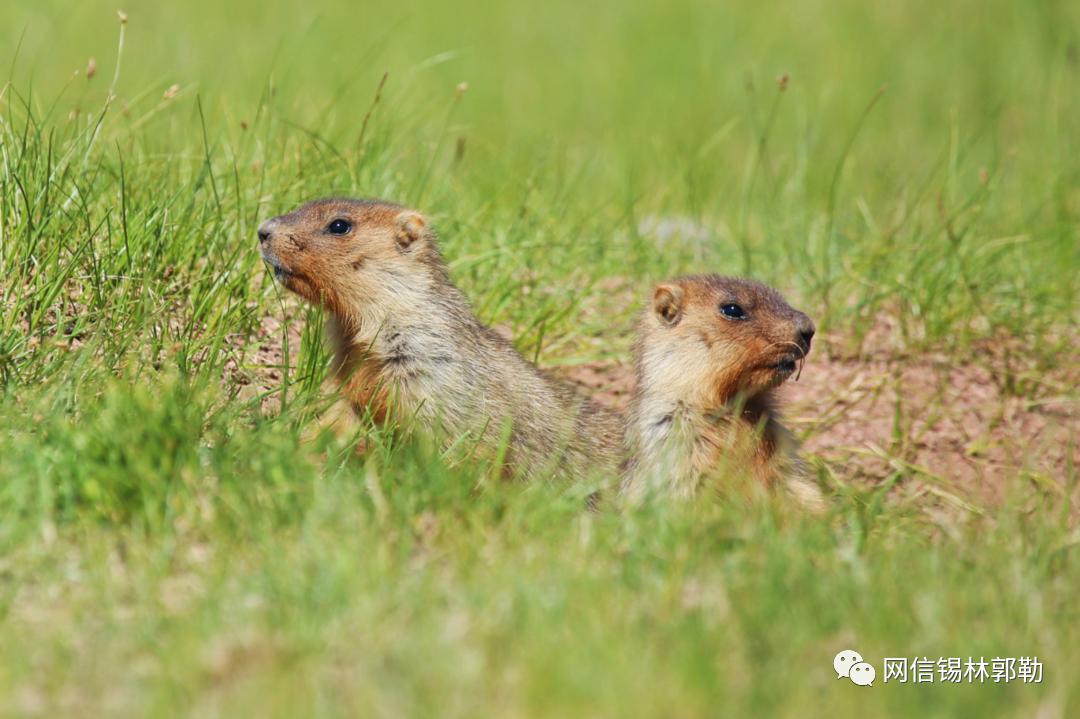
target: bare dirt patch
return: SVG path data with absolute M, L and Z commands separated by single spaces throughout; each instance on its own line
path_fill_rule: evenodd
M 629 402 L 634 386 L 634 375 L 631 367 L 617 362 L 593 362 L 561 367 L 552 370 L 553 374 L 581 388 L 584 393 L 600 404 L 611 409 L 623 410 Z
M 237 398 L 241 401 L 259 401 L 261 413 L 267 416 L 276 415 L 280 410 L 280 391 L 286 375 L 295 380 L 296 372 L 296 359 L 301 343 L 301 333 L 304 323 L 299 304 L 287 307 L 285 321 L 270 313 L 263 317 L 253 337 L 238 335 L 227 338 L 234 355 L 225 364 L 226 383 L 238 387 Z M 286 340 L 289 354 L 286 358 Z
M 896 473 L 931 484 L 937 491 L 955 492 L 981 503 L 998 503 L 1016 490 L 1035 488 L 1061 495 L 1076 488 L 1065 486 L 1072 467 L 1076 467 L 1080 412 L 1075 398 L 1067 397 L 1068 377 L 1064 370 L 1048 378 L 1041 394 L 1023 397 L 1006 393 L 994 380 L 992 371 L 984 366 L 927 360 L 846 360 L 819 358 L 809 361 L 800 382 L 787 385 L 789 425 L 803 437 L 805 450 L 826 460 L 841 481 L 868 482 L 880 481 Z
M 943 357 L 846 359 L 811 354 L 800 379 L 783 387 L 788 425 L 803 439 L 806 454 L 822 459 L 840 482 L 872 486 L 897 475 L 899 489 L 932 494 L 979 506 L 999 503 L 1016 491 L 1038 490 L 1060 496 L 1078 489 L 1067 484 L 1079 465 L 1080 404 L 1074 396 L 1080 373 L 1068 367 L 1047 373 L 1031 393 L 1020 397 L 1004 390 L 992 366 L 952 362 Z M 617 362 L 598 362 L 559 368 L 554 372 L 613 409 L 625 409 L 634 388 L 632 368 Z

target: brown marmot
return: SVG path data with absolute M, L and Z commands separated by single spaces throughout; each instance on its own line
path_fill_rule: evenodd
M 411 423 L 461 447 L 474 445 L 494 457 L 504 447 L 507 471 L 516 475 L 578 478 L 589 473 L 617 475 L 621 452 L 622 423 L 618 415 L 588 400 L 524 359 L 508 341 L 479 321 L 462 292 L 451 281 L 428 220 L 418 212 L 390 202 L 365 199 L 324 199 L 310 202 L 289 213 L 263 222 L 258 231 L 261 254 L 285 287 L 328 311 L 328 331 L 334 350 L 333 372 L 354 412 L 368 412 L 378 422 L 398 427 Z
M 651 306 L 640 316 L 635 347 L 636 387 L 626 424 L 627 466 L 621 490 L 632 499 L 657 491 L 681 497 L 693 496 L 709 478 L 732 482 L 749 477 L 753 486 L 783 486 L 809 507 L 821 508 L 822 500 L 795 452 L 798 443 L 779 421 L 774 390 L 801 368 L 816 329 L 807 315 L 792 308 L 777 291 L 755 281 L 710 275 L 681 277 L 655 286 Z

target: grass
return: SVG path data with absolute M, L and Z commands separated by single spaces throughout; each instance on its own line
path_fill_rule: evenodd
M 589 487 L 491 484 L 483 468 L 448 467 L 431 447 L 379 438 L 363 460 L 338 440 L 300 441 L 326 370 L 317 317 L 275 289 L 254 248 L 258 221 L 311 197 L 338 193 L 394 198 L 432 215 L 456 279 L 485 321 L 508 328 L 523 353 L 551 366 L 627 357 L 630 324 L 652 281 L 683 271 L 747 273 L 779 286 L 829 337 L 818 354 L 860 358 L 879 351 L 881 317 L 891 320 L 890 353 L 989 368 L 1002 393 L 1036 406 L 1051 396 L 1075 408 L 1076 388 L 1042 379 L 1075 371 L 1080 202 L 1080 10 L 1070 2 L 798 2 L 770 10 L 753 3 L 364 3 L 128 3 L 122 27 L 111 4 L 16 0 L 0 7 L 0 59 L 9 63 L 0 106 L 0 711 L 14 715 L 245 715 L 1074 716 L 1080 707 L 1080 584 L 1073 462 L 1058 477 L 1014 471 L 998 504 L 941 516 L 942 477 L 932 498 L 898 500 L 892 488 L 929 480 L 904 455 L 882 476 L 854 477 L 852 468 L 816 456 L 835 506 L 825 519 L 800 517 L 771 504 L 705 500 L 594 516 L 580 511 Z M 1047 676 L 1041 685 L 881 685 L 881 656 L 977 656 L 1040 656 Z M 878 664 L 879 682 L 866 690 L 834 679 L 831 656 L 850 647 Z M 880 438 L 882 448 L 915 441 L 897 396 L 897 436 Z

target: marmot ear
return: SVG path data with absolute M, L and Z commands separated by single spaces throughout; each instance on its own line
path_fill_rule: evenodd
M 653 298 L 653 310 L 663 323 L 672 326 L 678 323 L 681 318 L 683 308 L 684 294 L 683 290 L 680 286 L 673 284 L 661 284 L 655 288 Z
M 423 236 L 426 226 L 426 219 L 416 211 L 407 210 L 400 213 L 395 220 L 395 241 L 400 249 L 406 249 Z

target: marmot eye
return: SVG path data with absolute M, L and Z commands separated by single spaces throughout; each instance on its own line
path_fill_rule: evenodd
M 326 228 L 328 233 L 340 235 L 346 234 L 351 230 L 352 226 L 348 221 L 341 219 L 335 219 Z
M 729 319 L 737 320 L 746 319 L 747 315 L 743 308 L 739 305 L 734 303 L 728 303 L 720 305 L 719 310 L 723 316 Z

